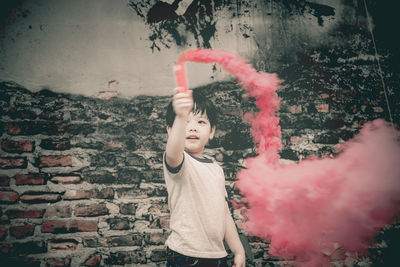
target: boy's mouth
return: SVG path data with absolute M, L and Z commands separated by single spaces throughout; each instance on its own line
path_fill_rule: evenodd
M 200 138 L 194 135 L 189 135 L 191 136 L 186 137 L 186 139 L 195 140 L 199 139 Z

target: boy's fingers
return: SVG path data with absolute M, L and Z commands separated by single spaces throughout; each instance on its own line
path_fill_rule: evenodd
M 174 87 L 174 92 L 175 94 L 183 90 L 185 88 L 183 87 L 176 87 L 175 89 Z
M 193 91 L 189 89 L 185 91 L 185 88 L 183 87 L 176 87 L 175 89 L 174 87 L 174 91 L 175 95 L 177 93 L 186 93 L 184 94 L 188 93 L 190 93 Z
M 175 104 L 182 104 L 184 103 L 191 104 L 194 102 L 190 99 L 186 98 L 180 98 L 175 100 Z
M 173 101 L 176 103 L 181 103 L 179 102 L 185 101 L 189 103 L 192 103 L 193 101 L 191 97 L 189 96 L 183 95 L 185 96 L 179 95 L 177 95 L 175 96 Z
M 180 102 L 178 99 L 174 105 L 174 109 L 184 109 L 191 108 L 193 107 L 193 103 L 190 101 L 185 100 L 181 100 Z
M 176 96 L 174 97 L 179 98 L 191 98 L 191 94 L 185 93 L 178 93 L 174 95 Z
M 187 91 L 184 91 L 184 87 L 177 87 L 175 88 L 174 89 L 174 94 L 179 94 L 181 93 L 186 95 L 188 94 L 192 94 L 192 90 L 188 89 Z

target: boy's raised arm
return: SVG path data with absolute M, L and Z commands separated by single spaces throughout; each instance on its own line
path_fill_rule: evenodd
M 178 91 L 182 88 L 176 88 L 172 103 L 175 114 L 176 114 L 174 122 L 171 128 L 168 126 L 168 138 L 166 148 L 166 162 L 169 166 L 173 168 L 178 167 L 182 163 L 183 157 L 183 153 L 185 146 L 186 132 L 186 128 L 188 116 L 193 107 L 192 91 L 182 92 Z

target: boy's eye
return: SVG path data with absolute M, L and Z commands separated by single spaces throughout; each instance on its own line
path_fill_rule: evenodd
M 206 124 L 206 121 L 202 120 L 201 120 L 197 122 L 201 124 Z

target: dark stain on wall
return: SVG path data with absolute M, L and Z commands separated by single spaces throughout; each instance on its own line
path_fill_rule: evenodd
M 400 2 L 395 0 L 365 0 L 370 14 L 372 18 L 373 25 L 373 29 L 375 40 L 377 46 L 378 54 L 384 54 L 389 53 L 388 63 L 391 69 L 398 75 L 400 72 L 400 40 L 399 35 L 395 33 L 397 31 L 395 30 L 400 24 L 400 18 L 399 14 L 400 6 Z M 364 4 L 359 0 L 358 0 L 359 6 Z
M 281 3 L 283 6 L 289 13 L 291 15 L 297 14 L 298 15 L 310 14 L 316 17 L 317 17 L 319 26 L 323 26 L 324 18 L 322 17 L 330 16 L 334 16 L 335 14 L 335 9 L 332 7 L 325 5 L 316 3 L 312 3 L 307 1 L 292 1 L 288 0 L 280 1 L 274 0 L 274 2 L 279 3 Z
M 31 0 L 3 0 L 1 1 L 0 2 L 0 36 L 1 38 L 4 34 L 7 26 L 11 25 L 17 18 L 21 17 L 25 18 L 26 17 L 30 14 L 29 10 L 24 8 L 24 3 L 25 3 Z
M 152 32 L 148 39 L 152 42 L 150 47 L 154 52 L 154 49 L 161 50 L 162 47 L 169 48 L 173 42 L 179 46 L 183 46 L 188 45 L 187 40 L 189 34 L 193 36 L 196 42 L 196 47 L 211 48 L 210 40 L 214 37 L 217 31 L 216 26 L 218 19 L 215 13 L 222 10 L 228 14 L 230 18 L 240 17 L 252 12 L 261 6 L 265 5 L 264 1 L 248 1 L 218 0 L 214 1 L 210 0 L 196 0 L 192 1 L 183 14 L 179 16 L 176 11 L 181 0 L 176 0 L 171 4 L 161 1 L 152 2 L 147 0 L 142 2 L 134 1 L 130 1 L 130 6 L 149 26 Z M 294 16 L 310 14 L 317 18 L 319 26 L 323 26 L 325 17 L 335 16 L 335 12 L 334 8 L 329 6 L 305 1 L 290 1 L 286 0 L 282 1 L 275 0 L 271 0 L 269 4 L 274 6 L 277 10 L 261 9 L 267 15 L 271 15 L 271 12 L 285 10 L 285 16 Z M 244 32 L 240 32 L 241 38 L 249 38 L 250 36 Z M 252 28 L 252 25 L 243 24 L 243 29 Z M 184 30 L 178 31 L 181 26 Z M 280 19 L 287 19 L 283 17 Z
M 183 46 L 187 45 L 187 34 L 192 34 L 196 41 L 196 45 L 199 47 L 211 48 L 210 40 L 214 35 L 216 31 L 214 15 L 214 9 L 219 7 L 222 3 L 216 3 L 213 8 L 212 0 L 207 0 L 193 1 L 188 7 L 182 16 L 178 16 L 175 12 L 178 6 L 180 0 L 176 0 L 171 4 L 159 1 L 152 5 L 147 1 L 140 3 L 136 1 L 130 1 L 130 7 L 135 10 L 137 15 L 143 18 L 144 21 L 149 24 L 152 34 L 148 37 L 152 44 L 150 47 L 154 52 L 154 49 L 161 50 L 161 47 L 170 48 L 172 42 L 179 46 Z M 180 32 L 178 30 L 179 26 L 184 27 L 184 31 Z

